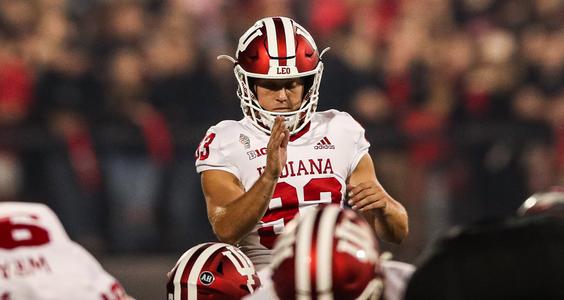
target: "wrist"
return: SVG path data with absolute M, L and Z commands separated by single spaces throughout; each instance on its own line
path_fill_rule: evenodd
M 274 172 L 273 172 L 266 170 L 265 169 L 265 173 L 264 171 L 261 177 L 262 177 L 267 180 L 277 182 L 280 176 L 280 175 Z

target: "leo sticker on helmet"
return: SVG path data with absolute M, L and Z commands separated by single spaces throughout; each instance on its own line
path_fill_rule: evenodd
M 215 280 L 214 276 L 211 272 L 207 271 L 200 273 L 199 279 L 201 283 L 207 286 L 211 284 Z
M 279 74 L 290 74 L 290 70 L 292 70 L 288 67 L 278 67 L 280 66 L 276 67 L 277 69 L 276 73 Z

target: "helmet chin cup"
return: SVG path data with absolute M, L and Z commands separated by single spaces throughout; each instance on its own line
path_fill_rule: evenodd
M 290 112 L 290 115 L 286 115 L 278 114 L 264 110 L 259 112 L 260 116 L 260 122 L 262 126 L 260 127 L 267 129 L 266 133 L 270 133 L 271 130 L 274 125 L 275 120 L 277 116 L 282 116 L 287 129 L 292 133 L 296 130 L 296 127 L 299 123 L 299 114 L 294 112 Z

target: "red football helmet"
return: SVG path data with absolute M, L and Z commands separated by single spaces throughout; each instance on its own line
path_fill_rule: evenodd
M 340 208 L 336 205 L 327 205 L 311 211 L 289 223 L 284 233 L 279 236 L 274 248 L 272 266 L 273 271 L 272 278 L 275 290 L 280 299 L 336 299 L 340 300 L 357 299 L 379 299 L 383 288 L 382 272 L 380 267 L 377 241 L 369 225 L 362 217 L 352 210 Z
M 538 215 L 541 214 L 554 216 L 559 217 L 564 217 L 564 187 L 556 186 L 550 188 L 546 191 L 536 193 L 532 195 L 527 199 L 525 201 L 518 210 L 518 214 L 522 216 Z
M 295 133 L 304 127 L 311 118 L 317 107 L 319 92 L 319 86 L 323 70 L 323 64 L 320 58 L 327 49 L 320 54 L 312 37 L 303 27 L 290 18 L 284 17 L 268 17 L 258 21 L 240 37 L 235 59 L 226 55 L 222 55 L 217 58 L 227 58 L 235 64 L 234 71 L 238 84 L 237 94 L 241 101 L 241 107 L 245 116 L 249 118 L 261 131 L 269 133 L 276 116 L 284 117 L 290 133 Z M 285 79 L 303 77 L 305 84 L 305 92 L 301 106 L 298 110 L 291 112 L 273 112 L 263 109 L 257 100 L 254 91 L 253 79 L 257 78 L 270 79 Z
M 224 300 L 240 299 L 244 296 L 251 293 L 260 286 L 260 281 L 252 263 L 248 257 L 236 247 L 227 244 L 208 242 L 193 247 L 182 255 L 170 273 L 167 289 L 168 300 L 199 300 L 203 299 Z

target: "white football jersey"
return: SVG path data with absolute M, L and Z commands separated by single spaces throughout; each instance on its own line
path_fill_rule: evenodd
M 70 240 L 61 223 L 53 211 L 43 204 L 35 203 L 4 202 L 0 204 L 0 300 L 49 300 L 53 299 L 116 300 L 126 299 L 125 293 L 119 282 L 105 271 L 92 255 L 81 246 Z
M 343 205 L 346 191 L 346 181 L 356 167 L 359 161 L 369 150 L 369 144 L 364 135 L 364 128 L 348 114 L 335 110 L 315 113 L 310 123 L 304 129 L 290 137 L 287 153 L 287 161 L 276 187 L 268 209 L 261 220 L 249 234 L 240 241 L 239 246 L 259 271 L 271 261 L 271 249 L 277 236 L 284 230 L 284 226 L 299 213 L 323 203 L 337 203 Z M 223 121 L 208 130 L 196 153 L 196 166 L 198 173 L 208 170 L 222 170 L 234 174 L 244 186 L 245 190 L 249 190 L 263 172 L 266 164 L 266 148 L 270 137 L 255 127 L 246 117 L 239 121 Z

